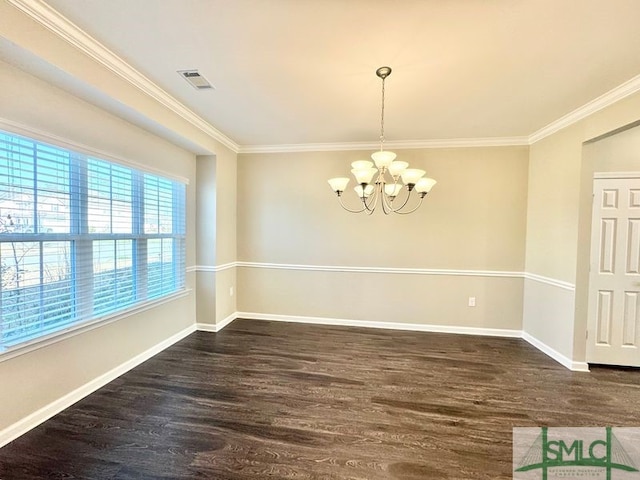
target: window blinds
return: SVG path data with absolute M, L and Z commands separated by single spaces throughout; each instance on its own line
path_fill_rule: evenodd
M 114 313 L 183 289 L 185 272 L 185 184 L 180 182 L 0 131 L 0 352 Z

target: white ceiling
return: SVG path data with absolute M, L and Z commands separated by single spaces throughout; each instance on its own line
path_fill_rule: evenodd
M 164 0 L 46 0 L 49 4 L 239 145 L 263 145 L 376 141 L 379 127 L 380 81 L 374 74 L 377 67 L 388 64 L 394 71 L 387 81 L 386 136 L 391 141 L 528 136 L 575 109 L 640 74 L 640 0 Z M 185 82 L 175 71 L 196 68 L 216 86 L 215 90 L 198 91 Z

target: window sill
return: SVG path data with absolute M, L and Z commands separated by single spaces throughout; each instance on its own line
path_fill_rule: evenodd
M 19 356 L 64 340 L 72 337 L 109 324 L 140 313 L 186 296 L 190 295 L 193 290 L 187 288 L 158 299 L 135 305 L 130 308 L 111 314 L 98 317 L 92 320 L 68 327 L 57 332 L 11 347 L 4 349 L 0 349 L 0 362 Z

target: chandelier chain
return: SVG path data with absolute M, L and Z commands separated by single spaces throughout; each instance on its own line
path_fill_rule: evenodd
M 382 78 L 382 94 L 381 117 L 381 129 L 380 140 L 381 144 L 380 149 L 382 152 L 383 148 L 385 139 L 384 134 L 384 124 L 385 102 L 385 78 Z

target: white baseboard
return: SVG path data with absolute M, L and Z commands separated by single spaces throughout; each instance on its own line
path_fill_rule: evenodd
M 294 316 L 244 312 L 236 312 L 235 317 L 260 320 L 301 323 L 358 327 L 415 331 L 439 333 L 446 333 L 493 336 L 523 339 L 568 369 L 579 372 L 590 372 L 587 362 L 575 362 L 524 331 L 512 329 L 503 329 L 468 327 L 443 325 L 398 323 L 390 322 L 378 322 L 318 317 Z
M 359 320 L 316 317 L 298 316 L 267 314 L 262 313 L 236 312 L 236 318 L 243 318 L 261 320 L 301 323 L 344 326 L 417 331 L 443 333 L 448 333 L 493 336 L 520 338 L 522 332 L 519 330 L 455 326 L 443 325 L 421 324 L 386 322 L 363 321 Z
M 0 433 L 0 448 L 77 402 L 132 369 L 189 335 L 196 330 L 196 326 L 192 325 L 120 365 L 69 393 L 4 429 Z
M 212 324 L 198 323 L 196 325 L 196 330 L 199 331 L 211 332 L 216 333 L 214 332 L 219 332 L 227 326 L 237 318 L 239 313 L 235 312 L 216 324 Z
M 543 342 L 524 331 L 522 333 L 522 338 L 536 348 L 570 370 L 580 372 L 589 372 L 588 362 L 578 362 L 574 361 L 547 345 Z

